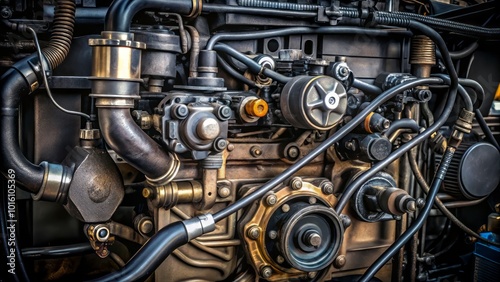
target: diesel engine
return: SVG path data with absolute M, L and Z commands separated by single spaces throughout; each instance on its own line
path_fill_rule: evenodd
M 295 0 L 107 0 L 4 0 L 0 2 L 0 152 L 2 176 L 0 219 L 2 250 L 0 280 L 11 281 L 363 281 L 497 281 L 500 271 L 500 156 L 499 148 L 500 102 L 500 10 L 499 1 L 409 0 L 359 1 Z

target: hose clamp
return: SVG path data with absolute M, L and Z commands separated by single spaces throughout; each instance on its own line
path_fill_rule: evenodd
M 168 170 L 164 175 L 157 178 L 150 178 L 146 176 L 146 179 L 149 184 L 153 186 L 159 186 L 164 185 L 170 182 L 174 179 L 178 172 L 180 167 L 180 161 L 178 157 L 175 153 L 169 153 L 172 159 L 171 164 Z
M 37 194 L 32 194 L 32 198 L 35 200 L 41 200 L 55 202 L 62 204 L 66 201 L 67 193 L 68 188 L 71 182 L 72 177 L 72 173 L 71 169 L 65 166 L 58 164 L 54 164 L 43 161 L 40 165 L 44 168 L 44 176 L 42 184 Z

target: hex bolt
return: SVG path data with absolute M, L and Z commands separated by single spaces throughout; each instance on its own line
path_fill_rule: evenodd
M 140 223 L 138 227 L 139 227 L 139 231 L 144 234 L 148 234 L 153 231 L 153 224 L 152 220 L 148 218 L 144 218 Z
M 280 264 L 284 263 L 285 261 L 285 260 L 282 256 L 278 255 L 276 259 L 277 263 Z
M 235 148 L 234 144 L 231 144 L 231 143 L 227 145 L 227 150 L 229 151 L 233 151 Z
M 214 141 L 214 149 L 217 151 L 222 151 L 226 148 L 228 144 L 227 140 L 226 140 L 222 138 L 219 138 Z
M 175 104 L 171 109 L 172 117 L 179 119 L 184 119 L 188 116 L 189 112 L 189 111 L 186 105 L 182 104 Z
M 351 219 L 346 215 L 342 214 L 343 215 L 340 215 L 341 220 L 344 227 L 344 228 L 348 228 L 352 223 Z
M 307 275 L 308 278 L 311 279 L 315 277 L 316 277 L 317 273 L 315 272 L 309 272 Z
M 299 148 L 298 148 L 295 146 L 290 146 L 292 147 L 288 148 L 287 153 L 289 157 L 289 158 L 294 159 L 298 157 L 300 152 Z
M 425 200 L 421 198 L 418 198 L 416 201 L 416 207 L 418 208 L 422 208 L 425 204 Z
M 342 268 L 346 263 L 346 259 L 345 255 L 339 255 L 334 261 L 334 263 L 333 263 L 336 268 Z
M 281 208 L 284 213 L 286 213 L 290 211 L 290 206 L 288 204 L 284 204 Z
M 382 124 L 382 126 L 384 129 L 388 129 L 389 128 L 391 123 L 390 120 L 386 119 L 385 118 Z
M 230 197 L 231 191 L 229 187 L 227 187 L 223 186 L 218 189 L 218 193 L 219 197 L 223 198 L 227 198 L 229 195 Z
M 260 146 L 252 146 L 250 150 L 250 154 L 254 157 L 256 158 L 262 155 L 262 150 Z
M 272 206 L 276 204 L 277 202 L 277 198 L 275 194 L 271 194 L 267 196 L 265 200 L 267 205 L 270 206 Z
M 268 235 L 271 240 L 273 240 L 277 238 L 277 233 L 278 235 L 277 231 L 273 230 L 269 231 Z
M 251 239 L 256 240 L 260 235 L 260 231 L 259 227 L 255 226 L 253 226 L 249 228 L 247 232 L 247 236 Z
M 332 183 L 330 182 L 324 182 L 321 187 L 322 191 L 325 195 L 328 195 L 333 194 L 334 191 L 334 187 Z
M 231 111 L 230 107 L 226 106 L 222 106 L 218 108 L 217 114 L 218 118 L 222 120 L 226 120 L 230 118 L 231 116 Z
M 320 235 L 315 231 L 307 231 L 304 235 L 304 239 L 303 237 L 304 243 L 305 243 L 310 246 L 317 247 L 321 245 L 322 239 Z
M 266 279 L 271 277 L 272 275 L 272 268 L 268 266 L 266 266 L 261 269 L 261 276 Z
M 297 190 L 302 188 L 303 184 L 302 179 L 299 177 L 295 177 L 291 180 L 290 184 L 291 183 L 290 185 L 293 190 Z

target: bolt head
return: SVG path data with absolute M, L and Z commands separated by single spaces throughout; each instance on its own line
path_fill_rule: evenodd
M 288 204 L 284 204 L 281 208 L 284 213 L 286 213 L 290 211 L 290 206 Z
M 256 226 L 252 226 L 254 227 L 249 228 L 247 232 L 247 236 L 251 239 L 256 240 L 260 235 L 260 229 Z
M 334 190 L 333 184 L 331 182 L 327 182 L 323 184 L 321 188 L 322 188 L 322 192 L 327 195 L 333 194 Z
M 271 240 L 273 240 L 277 238 L 277 231 L 273 230 L 269 231 L 268 235 Z
M 227 149 L 229 151 L 233 151 L 235 148 L 234 144 L 228 144 Z
M 272 206 L 276 204 L 277 203 L 277 199 L 276 195 L 272 194 L 266 197 L 266 204 L 270 206 Z
M 261 276 L 264 278 L 270 278 L 272 275 L 272 271 L 271 267 L 267 266 L 266 266 L 262 268 L 261 272 Z
M 282 256 L 278 255 L 276 259 L 277 263 L 280 264 L 284 263 L 285 261 L 285 260 Z
M 228 145 L 228 141 L 222 138 L 218 138 L 214 143 L 214 149 L 217 151 L 221 151 L 225 149 Z
M 221 198 L 225 198 L 229 196 L 230 196 L 231 192 L 230 188 L 226 187 L 222 187 L 218 189 L 218 194 Z
M 337 268 L 343 268 L 341 267 L 345 266 L 346 262 L 346 257 L 343 255 L 339 255 L 334 261 L 334 266 Z
M 315 197 L 309 197 L 308 201 L 310 205 L 316 204 L 317 200 Z
M 297 190 L 302 188 L 303 184 L 302 180 L 298 177 L 296 177 L 292 179 L 291 183 L 291 187 L 293 190 Z
M 300 151 L 297 147 L 293 146 L 289 148 L 288 147 L 287 153 L 290 158 L 294 159 L 298 157 L 300 153 Z
M 310 272 L 307 274 L 308 278 L 312 279 L 312 278 L 316 277 L 317 273 L 315 272 Z

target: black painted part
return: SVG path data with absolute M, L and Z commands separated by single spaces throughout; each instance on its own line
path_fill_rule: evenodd
M 131 115 L 129 109 L 99 108 L 98 112 L 101 131 L 104 138 L 109 146 L 113 150 L 126 161 L 147 176 L 154 179 L 163 176 L 171 165 L 172 157 L 161 148 L 161 146 L 152 139 L 136 124 Z
M 123 268 L 118 271 L 94 280 L 95 282 L 118 281 L 128 282 L 129 281 L 145 281 L 154 271 L 174 250 L 188 242 L 188 235 L 183 223 L 181 222 L 175 222 L 163 228 L 146 242 L 143 246 L 130 260 Z M 175 269 L 170 270 L 175 272 Z
M 167 1 L 163 0 L 114 0 L 112 3 L 107 12 L 105 19 L 105 31 L 110 31 L 129 32 L 130 25 L 135 14 L 142 10 L 147 9 L 156 10 L 164 12 L 172 12 L 184 15 L 190 14 L 193 8 L 193 1 L 179 0 L 171 0 Z
M 21 99 L 31 93 L 31 86 L 28 79 L 36 81 L 37 77 L 35 72 L 32 67 L 34 65 L 32 61 L 36 62 L 33 56 L 28 57 L 28 58 L 18 62 L 5 73 L 0 79 L 0 143 L 0 160 L 0 169 L 4 174 L 10 169 L 15 171 L 17 183 L 22 184 L 29 192 L 36 193 L 42 184 L 44 177 L 44 168 L 38 165 L 35 165 L 26 159 L 19 146 L 18 138 L 18 122 L 19 106 Z

